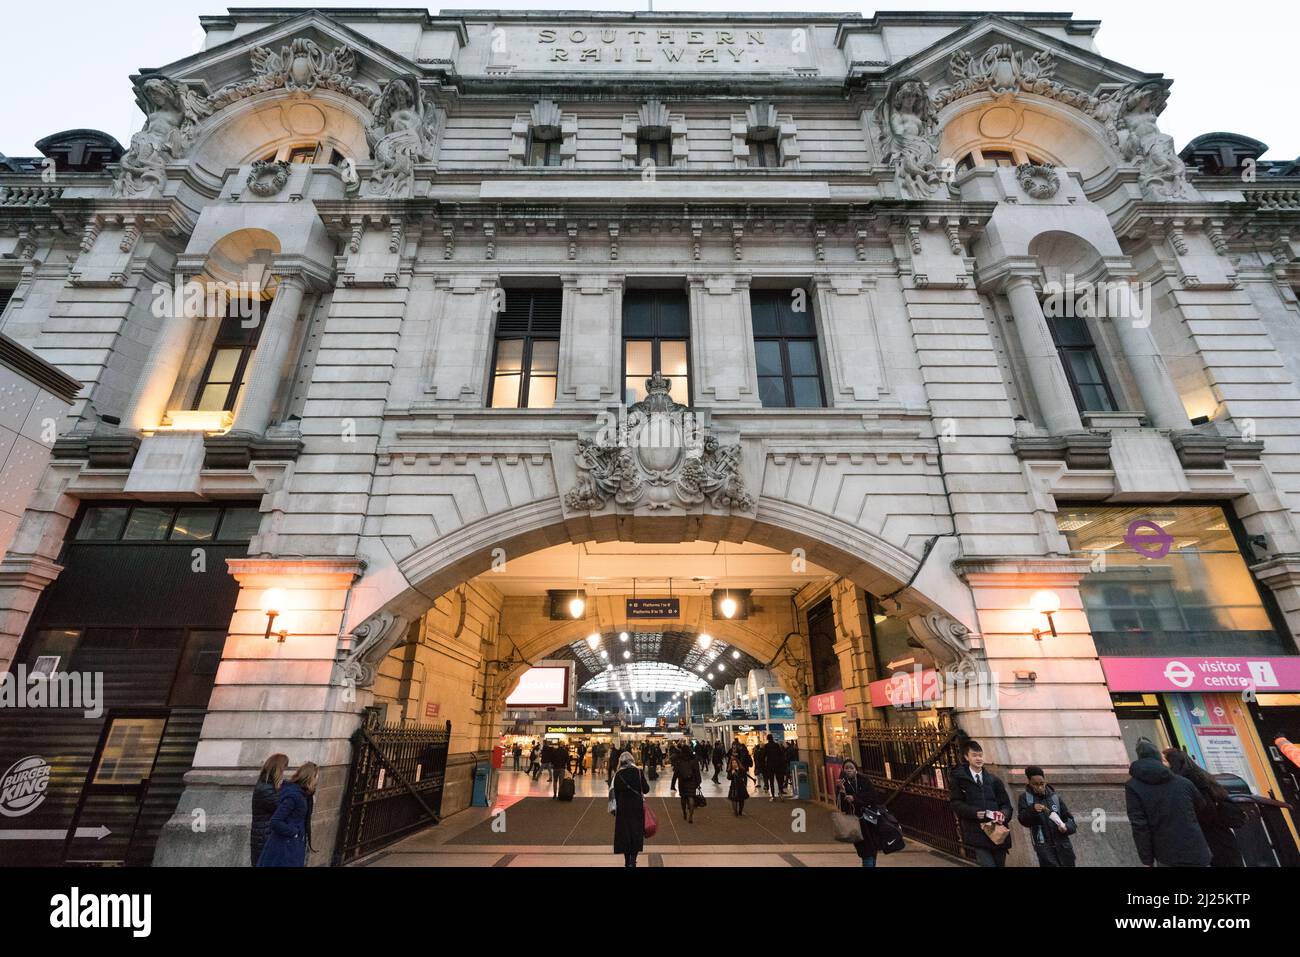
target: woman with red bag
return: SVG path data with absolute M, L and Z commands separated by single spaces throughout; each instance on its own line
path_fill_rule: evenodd
M 619 759 L 619 768 L 613 779 L 612 791 L 616 803 L 614 835 L 614 852 L 623 854 L 626 867 L 635 867 L 637 855 L 643 850 L 646 833 L 646 820 L 647 812 L 644 796 L 650 789 L 644 774 L 636 765 L 632 752 L 624 752 Z

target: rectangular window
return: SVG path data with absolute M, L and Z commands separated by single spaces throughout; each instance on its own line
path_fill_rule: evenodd
M 288 157 L 288 162 L 292 164 L 311 164 L 315 163 L 320 149 L 320 144 L 315 145 L 295 147 L 290 150 Z
M 241 390 L 246 382 L 263 323 L 261 319 L 269 303 L 256 303 L 251 318 L 242 318 L 238 312 L 249 313 L 249 308 L 236 309 L 233 304 L 221 323 L 196 393 L 193 409 L 200 411 L 234 411 Z
M 1092 339 L 1085 318 L 1077 317 L 1049 317 L 1048 322 L 1077 406 L 1081 412 L 1104 412 L 1115 411 L 1117 407 L 1102 368 L 1097 349 Z
M 671 143 L 666 139 L 648 139 L 643 137 L 637 139 L 637 164 L 641 167 L 648 159 L 656 166 L 670 166 L 672 162 L 671 157 Z
M 778 141 L 773 138 L 761 140 L 749 139 L 747 143 L 749 150 L 749 165 L 753 167 L 774 168 L 782 166 Z
M 689 405 L 691 401 L 689 373 L 689 307 L 686 293 L 674 290 L 628 290 L 623 297 L 623 322 L 625 403 L 629 405 L 646 398 L 645 381 L 655 372 L 659 372 L 669 379 L 671 399 L 682 405 Z
M 780 290 L 751 290 L 752 318 L 760 399 L 764 407 L 821 407 L 825 404 L 817 342 L 816 325 L 807 291 L 801 288 Z
M 91 783 L 95 785 L 136 785 L 151 776 L 166 722 L 165 718 L 147 718 L 125 717 L 113 719 L 92 775 Z
M 72 539 L 78 542 L 127 542 L 131 543 L 209 541 L 235 542 L 248 541 L 258 530 L 261 515 L 256 507 L 233 505 L 224 508 L 210 505 L 177 506 L 171 505 L 124 505 L 92 505 L 85 508 Z M 219 526 L 220 534 L 214 534 Z
M 12 297 L 14 290 L 13 288 L 5 287 L 0 287 L 0 315 L 3 315 L 4 311 Z
M 530 130 L 526 154 L 526 165 L 533 167 L 561 167 L 560 140 L 555 138 L 541 138 L 534 132 Z
M 548 408 L 554 406 L 557 384 L 559 341 L 563 292 L 560 288 L 518 289 L 505 289 L 505 307 L 498 319 L 497 325 L 489 406 L 493 408 Z
M 1224 509 L 1216 506 L 1062 506 L 1056 520 L 1074 555 L 1089 559 L 1091 570 L 1078 586 L 1094 641 L 1102 655 L 1130 656 L 1286 654 L 1286 641 L 1278 635 Z

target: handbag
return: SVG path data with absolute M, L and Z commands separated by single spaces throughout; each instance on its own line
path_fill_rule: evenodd
M 880 850 L 887 854 L 895 853 L 905 849 L 906 845 L 901 828 L 897 819 L 886 807 L 874 808 L 876 818 L 875 831 Z
M 836 810 L 831 812 L 831 822 L 834 838 L 837 842 L 852 843 L 860 842 L 863 838 L 859 821 L 856 816 Z
M 991 842 L 996 846 L 1000 846 L 1006 841 L 1010 834 L 1010 829 L 1006 825 L 993 821 L 986 821 L 980 824 L 981 829 Z
M 617 812 L 617 800 L 616 800 L 614 787 L 610 785 L 608 792 L 608 811 L 611 815 L 615 815 Z
M 657 832 L 657 819 L 650 807 L 648 803 L 643 805 L 643 814 L 644 834 L 645 838 L 653 838 Z
M 706 800 L 702 792 L 702 787 L 697 787 L 694 797 L 694 806 L 697 808 L 705 807 L 707 804 Z

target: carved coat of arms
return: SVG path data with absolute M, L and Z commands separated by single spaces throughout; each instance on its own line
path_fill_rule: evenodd
M 707 501 L 715 507 L 749 511 L 757 504 L 746 487 L 740 471 L 741 448 L 738 444 L 722 445 L 714 435 L 699 427 L 692 412 L 669 397 L 671 382 L 658 372 L 646 380 L 647 398 L 627 408 L 627 423 L 611 441 L 581 439 L 575 456 L 580 475 L 577 484 L 565 494 L 565 506 L 574 511 L 602 510 L 610 499 L 624 507 L 642 506 L 656 510 L 699 505 Z

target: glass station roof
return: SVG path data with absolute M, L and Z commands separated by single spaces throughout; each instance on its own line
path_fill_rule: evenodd
M 615 690 L 588 684 L 596 677 L 619 666 L 635 665 L 657 665 L 672 666 L 662 671 L 637 671 L 647 680 L 653 675 L 671 683 L 637 690 L 695 691 L 707 687 L 716 690 L 755 669 L 762 668 L 764 663 L 716 638 L 703 647 L 698 633 L 678 632 L 615 631 L 600 634 L 594 648 L 587 639 L 580 639 L 549 657 L 575 660 L 577 685 L 580 690 Z M 694 675 L 699 684 L 689 687 L 681 684 L 682 678 L 673 676 L 676 671 Z

